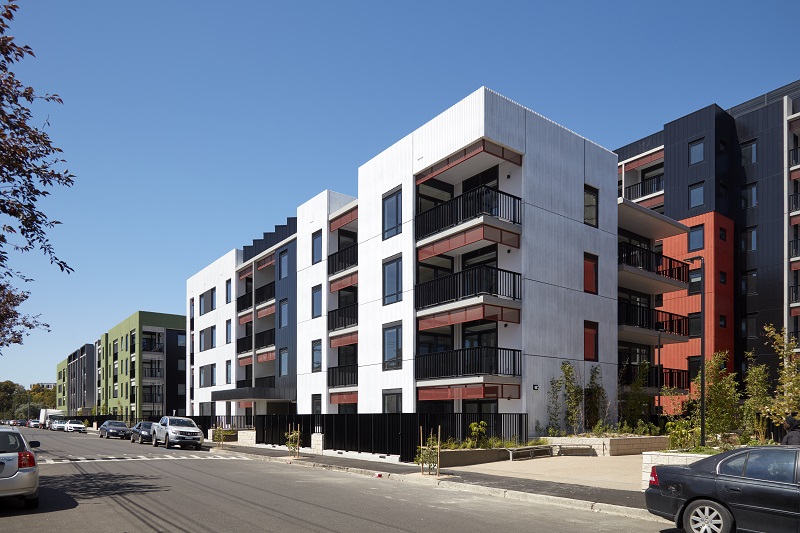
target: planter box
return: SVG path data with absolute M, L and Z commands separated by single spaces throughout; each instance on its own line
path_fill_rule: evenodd
M 710 457 L 706 454 L 700 454 L 673 452 L 644 452 L 642 455 L 642 491 L 647 490 L 649 483 L 649 478 L 652 466 L 663 465 L 678 465 L 685 466 L 703 458 Z
M 568 445 L 572 444 L 587 445 L 591 445 L 596 456 L 604 456 L 636 455 L 644 452 L 665 450 L 669 444 L 669 436 L 632 436 L 630 437 L 608 437 L 604 438 L 586 437 L 544 437 L 549 444 L 559 444 Z
M 464 449 L 460 450 L 441 450 L 440 463 L 440 468 L 463 466 L 508 460 L 508 452 L 504 449 Z

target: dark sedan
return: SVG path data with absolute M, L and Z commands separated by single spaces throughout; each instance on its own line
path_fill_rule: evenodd
M 148 442 L 152 443 L 152 430 L 153 422 L 138 422 L 131 430 L 131 443 L 137 442 L 142 443 Z
M 772 533 L 797 532 L 800 527 L 800 480 L 797 475 L 799 446 L 769 446 L 736 449 L 702 459 L 688 466 L 654 466 L 651 470 L 649 487 L 645 494 L 647 508 L 650 513 L 675 521 L 676 526 L 689 533 L 766 532 Z
M 122 439 L 128 439 L 131 435 L 131 430 L 124 421 L 108 420 L 101 425 L 99 429 L 99 437 L 102 438 L 118 437 Z

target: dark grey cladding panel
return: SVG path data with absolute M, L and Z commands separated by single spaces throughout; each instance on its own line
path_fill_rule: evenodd
M 626 160 L 643 153 L 654 149 L 664 144 L 664 131 L 662 130 L 658 132 L 622 147 L 614 151 L 619 157 L 619 161 Z
M 211 401 L 237 401 L 260 400 L 279 400 L 296 401 L 296 389 L 290 388 L 244 387 L 246 388 L 239 388 L 212 392 Z
M 275 341 L 276 351 L 276 358 L 280 357 L 281 348 L 288 348 L 289 360 L 288 376 L 276 376 L 276 387 L 283 388 L 296 388 L 297 367 L 296 363 L 297 349 L 297 241 L 293 240 L 280 249 L 278 253 L 284 250 L 288 251 L 289 274 L 286 278 L 275 280 L 275 299 L 278 304 L 283 300 L 287 300 L 289 312 L 288 325 L 284 328 L 276 328 L 276 337 Z M 276 360 L 276 374 L 280 363 Z
M 762 95 L 732 107 L 728 112 L 737 119 L 742 115 L 749 113 L 756 110 L 779 102 L 786 96 L 793 100 L 800 99 L 800 79 L 791 83 Z
M 251 245 L 245 245 L 243 248 L 243 260 L 247 261 L 293 235 L 296 234 L 297 221 L 296 217 L 289 217 L 286 224 L 278 225 L 273 232 L 267 232 L 263 233 L 263 237 L 259 239 L 255 239 Z

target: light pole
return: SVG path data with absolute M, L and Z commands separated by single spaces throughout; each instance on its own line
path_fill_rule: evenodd
M 700 445 L 704 447 L 706 443 L 705 408 L 705 387 L 706 383 L 705 376 L 705 367 L 706 365 L 705 356 L 705 284 L 706 276 L 703 256 L 695 256 L 685 260 L 689 262 L 700 260 L 701 266 L 701 310 L 700 314 L 701 326 L 700 339 L 701 343 L 700 358 L 701 356 L 700 379 L 700 415 L 701 423 Z

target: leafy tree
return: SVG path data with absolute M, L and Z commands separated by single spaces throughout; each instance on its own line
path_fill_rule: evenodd
M 797 340 L 793 337 L 786 335 L 785 329 L 778 330 L 770 323 L 764 326 L 765 334 L 768 339 L 767 345 L 771 346 L 782 364 L 778 367 L 778 375 L 777 386 L 771 403 L 765 406 L 765 414 L 776 424 L 781 424 L 786 416 L 797 413 L 800 409 L 800 360 L 795 352 L 798 345 Z
M 583 430 L 583 389 L 580 378 L 574 366 L 569 361 L 564 361 L 561 365 L 562 375 L 561 382 L 564 389 L 565 408 L 565 414 L 564 421 L 566 426 L 572 429 L 573 433 L 581 433 Z
M 29 296 L 28 292 L 19 290 L 10 284 L 10 279 L 32 281 L 10 265 L 9 252 L 25 253 L 38 249 L 62 271 L 69 273 L 73 269 L 57 257 L 46 233 L 60 222 L 51 219 L 39 209 L 38 202 L 50 194 L 49 189 L 58 186 L 71 187 L 74 176 L 67 170 L 58 169 L 65 161 L 59 157 L 62 151 L 54 145 L 44 128 L 31 125 L 33 116 L 29 106 L 38 101 L 61 104 L 63 100 L 56 94 L 38 95 L 33 88 L 22 83 L 11 69 L 13 65 L 34 54 L 30 46 L 17 44 L 13 36 L 9 35 L 10 24 L 18 7 L 12 0 L 0 7 L 0 214 L 2 218 L 2 230 L 0 234 L 0 335 L 0 350 L 13 344 L 20 344 L 31 329 L 39 327 L 47 329 L 47 325 L 39 321 L 39 317 L 20 314 L 18 308 Z
M 8 380 L 6 381 L 0 382 L 0 415 L 4 418 L 9 418 L 13 416 L 13 410 L 16 404 L 19 403 L 18 399 L 25 391 L 24 387 L 12 381 Z
M 548 417 L 547 434 L 552 437 L 560 435 L 560 419 L 561 401 L 561 383 L 560 379 L 554 377 L 549 381 L 547 411 Z
M 594 428 L 598 422 L 605 422 L 608 415 L 608 399 L 607 394 L 602 384 L 601 369 L 600 365 L 594 365 L 590 371 L 590 378 L 584 395 L 585 397 L 585 407 L 586 428 Z
M 741 409 L 743 428 L 745 433 L 761 443 L 766 441 L 767 420 L 765 414 L 768 410 L 767 406 L 771 403 L 769 372 L 766 364 L 756 364 L 755 356 L 752 351 L 746 353 L 747 362 L 747 370 L 744 376 L 744 399 Z
M 31 398 L 31 402 L 42 404 L 44 408 L 54 409 L 56 406 L 56 388 L 45 388 L 37 384 L 32 386 L 30 390 Z
M 636 427 L 638 420 L 646 420 L 647 416 L 645 410 L 649 405 L 651 401 L 650 395 L 644 390 L 650 367 L 647 361 L 638 364 L 638 369 L 627 391 L 620 394 L 620 422 L 631 427 Z M 622 391 L 622 385 L 618 390 Z
M 714 441 L 720 436 L 738 429 L 738 418 L 739 410 L 734 407 L 739 405 L 740 396 L 735 374 L 727 372 L 727 363 L 729 356 L 727 351 L 714 352 L 711 358 L 705 361 L 706 397 L 705 405 L 706 413 L 706 432 L 708 437 Z M 699 428 L 700 416 L 700 402 L 691 402 L 691 416 L 695 425 Z M 694 396 L 699 395 L 700 387 L 700 375 L 698 374 L 693 383 Z

